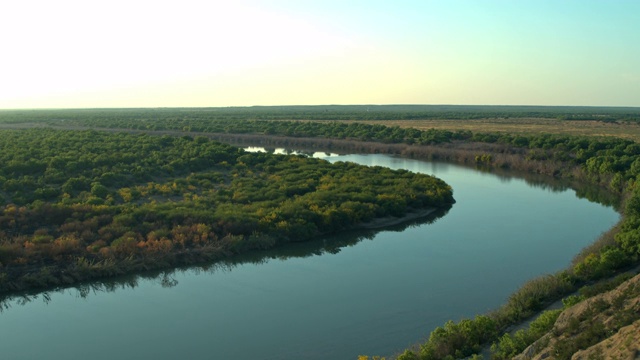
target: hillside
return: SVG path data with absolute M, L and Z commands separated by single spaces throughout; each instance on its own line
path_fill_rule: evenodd
M 563 311 L 558 318 L 550 331 L 530 346 L 521 354 L 514 358 L 520 360 L 551 359 L 640 359 L 640 274 L 623 283 L 613 290 L 587 299 L 576 304 Z

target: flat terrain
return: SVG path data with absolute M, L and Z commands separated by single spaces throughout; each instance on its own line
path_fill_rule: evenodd
M 438 129 L 455 131 L 460 130 L 467 130 L 479 133 L 493 133 L 520 134 L 524 135 L 549 134 L 598 137 L 615 137 L 640 142 L 640 123 L 630 122 L 607 122 L 588 120 L 574 121 L 543 118 L 487 118 L 485 119 L 432 119 L 410 120 L 337 120 L 338 122 L 376 124 L 406 128 L 413 128 L 421 130 Z M 43 127 L 51 127 L 70 130 L 83 130 L 91 127 L 83 126 L 72 126 L 60 124 L 51 125 L 43 122 L 5 123 L 0 123 L 0 129 L 9 129 Z M 327 122 L 327 120 L 300 120 L 304 121 Z M 164 133 L 176 134 L 176 131 L 164 131 Z M 153 132 L 148 130 L 143 132 Z M 294 118 L 289 120 L 298 120 Z
M 540 134 L 544 133 L 580 136 L 604 136 L 622 138 L 640 142 L 640 124 L 627 122 L 606 122 L 586 120 L 582 121 L 572 121 L 552 119 L 536 118 L 499 118 L 494 119 L 452 120 L 448 119 L 436 120 L 427 119 L 423 120 L 383 120 L 369 121 L 361 120 L 348 122 L 355 122 L 373 124 L 382 124 L 390 126 L 399 126 L 405 128 L 415 128 L 421 130 L 433 129 L 454 130 L 469 130 L 473 132 L 500 132 L 512 134 Z
M 249 121 L 280 120 L 334 122 L 353 122 L 425 129 L 468 130 L 475 132 L 501 132 L 515 134 L 552 134 L 614 137 L 640 141 L 640 108 L 623 107 L 529 106 L 410 105 L 325 105 L 321 106 L 268 106 L 205 108 L 68 109 L 0 110 L 0 128 L 10 127 L 51 126 L 69 129 L 85 129 L 101 123 L 103 127 L 148 130 L 177 130 L 203 128 L 211 121 L 228 121 L 241 123 Z

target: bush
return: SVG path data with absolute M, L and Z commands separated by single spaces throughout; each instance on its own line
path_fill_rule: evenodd
M 507 333 L 502 336 L 498 343 L 494 343 L 491 348 L 492 354 L 492 359 L 510 359 L 525 350 L 530 345 L 541 337 L 551 329 L 552 329 L 555 322 L 562 311 L 561 309 L 555 310 L 545 311 L 532 322 L 527 330 L 519 330 L 513 336 Z
M 456 324 L 452 321 L 447 322 L 444 326 L 436 328 L 431 334 L 428 341 L 421 346 L 421 359 L 429 360 L 432 359 L 442 359 L 451 356 L 458 358 L 469 356 L 480 351 L 483 344 L 495 338 L 498 333 L 498 327 L 497 323 L 493 318 L 483 315 L 478 315 L 473 320 L 465 319 Z

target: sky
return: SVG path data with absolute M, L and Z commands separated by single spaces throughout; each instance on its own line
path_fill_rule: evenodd
M 122 0 L 100 1 L 74 0 L 23 0 L 3 2 L 0 6 L 0 108 L 194 107 L 225 106 L 344 104 L 446 104 L 640 106 L 640 0 L 402 0 L 389 1 L 367 0 L 174 0 Z

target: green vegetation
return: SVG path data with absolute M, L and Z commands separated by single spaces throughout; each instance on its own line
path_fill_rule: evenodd
M 44 123 L 60 126 L 71 124 L 86 126 L 131 127 L 140 130 L 166 130 L 201 129 L 212 125 L 211 121 L 228 123 L 233 129 L 237 123 L 258 120 L 288 120 L 357 122 L 423 130 L 434 129 L 456 131 L 488 132 L 529 135 L 546 134 L 556 134 L 576 136 L 608 136 L 640 141 L 640 108 L 600 107 L 547 107 L 525 106 L 425 106 L 403 105 L 399 106 L 308 106 L 274 107 L 188 108 L 131 109 L 32 110 L 28 111 L 0 110 L 0 126 L 18 123 L 27 123 L 38 126 Z
M 216 134 L 249 134 L 263 140 L 278 136 L 310 138 L 327 147 L 335 146 L 334 139 L 351 142 L 355 149 L 399 153 L 407 156 L 459 162 L 487 169 L 512 169 L 547 175 L 570 181 L 580 181 L 604 188 L 624 198 L 623 220 L 603 241 L 583 252 L 567 270 L 530 281 L 510 297 L 504 306 L 490 314 L 448 323 L 433 331 L 428 341 L 400 355 L 397 359 L 449 359 L 470 356 L 485 345 L 498 340 L 507 327 L 528 318 L 553 301 L 562 298 L 586 284 L 608 277 L 640 260 L 640 144 L 630 140 L 614 138 L 537 134 L 482 133 L 465 130 L 422 130 L 385 125 L 393 122 L 370 124 L 335 121 L 290 121 L 296 120 L 367 120 L 402 119 L 397 112 L 378 109 L 372 115 L 361 107 L 337 107 L 334 114 L 331 107 L 257 108 L 203 109 L 111 110 L 71 110 L 55 112 L 7 112 L 0 114 L 7 123 L 29 122 L 33 126 L 108 128 L 136 132 L 166 131 L 173 134 L 198 133 L 208 136 Z M 10 183 L 4 190 L 5 202 L 44 203 L 55 201 L 56 206 L 89 206 L 93 209 L 127 207 L 122 204 L 135 204 L 135 211 L 108 215 L 119 226 L 145 225 L 148 214 L 167 214 L 159 220 L 165 230 L 155 240 L 167 238 L 168 224 L 185 220 L 176 214 L 176 206 L 152 197 L 157 194 L 170 195 L 172 185 L 181 186 L 169 169 L 184 177 L 187 186 L 194 186 L 187 211 L 196 211 L 200 195 L 210 191 L 249 210 L 253 204 L 240 192 L 235 200 L 230 189 L 203 186 L 186 174 L 199 156 L 183 157 L 177 164 L 162 164 L 165 173 L 147 175 L 160 180 L 151 187 L 160 193 L 152 193 L 145 170 L 130 169 L 126 179 L 107 177 L 106 184 L 90 174 L 81 174 L 74 180 L 66 179 L 48 187 L 40 185 L 29 172 L 23 172 L 18 178 L 33 189 L 33 194 L 22 192 Z M 251 215 L 245 218 L 228 208 L 216 204 L 226 216 L 223 224 L 240 224 L 242 241 L 233 236 L 224 238 L 225 251 L 234 251 L 237 247 L 260 248 L 261 244 L 293 240 L 288 230 L 303 238 L 314 234 L 313 229 L 299 222 L 288 220 L 285 233 L 272 225 L 275 219 L 259 222 L 269 214 Z M 498 115 L 485 108 L 464 116 L 451 112 L 451 118 L 523 117 L 539 117 L 607 121 L 637 121 L 639 109 L 551 108 L 523 110 L 501 108 Z M 258 189 L 265 181 L 266 164 L 270 157 L 244 161 L 228 160 L 224 171 L 217 162 L 205 181 L 233 186 L 232 176 L 238 173 L 241 180 L 250 172 L 258 178 L 247 183 L 248 189 Z M 376 195 L 376 205 L 386 210 L 380 213 L 367 206 L 349 207 L 350 214 L 363 214 L 352 218 L 363 222 L 375 215 L 390 214 L 399 215 L 411 201 L 392 199 L 392 205 Z M 531 340 L 551 322 L 552 315 L 545 315 L 539 327 L 505 339 L 494 348 L 507 357 Z M 311 207 L 319 199 L 312 197 L 300 207 L 316 227 L 328 218 L 334 232 L 344 227 L 341 222 Z M 125 231 L 111 237 L 109 243 L 98 244 L 112 254 L 141 241 Z M 60 234 L 33 230 L 26 235 L 20 234 L 25 244 L 56 244 Z M 303 197 L 309 188 L 319 189 L 319 184 L 298 179 L 291 193 Z M 441 108 L 442 112 L 424 113 L 415 112 L 413 119 L 434 117 L 447 119 L 449 109 Z M 0 262 L 13 255 L 17 247 L 0 249 Z M 279 234 L 276 240 L 255 239 L 253 231 L 263 234 Z M 25 212 L 31 207 L 6 206 L 10 214 Z M 29 157 L 22 157 L 13 166 L 39 167 L 29 163 Z M 604 333 L 596 328 L 584 343 L 600 338 Z M 199 218 L 187 212 L 198 220 L 188 225 L 209 224 L 210 217 Z M 557 351 L 568 354 L 574 347 L 560 344 Z M 443 204 L 451 200 L 445 193 L 434 193 Z M 106 259 L 88 262 L 93 266 L 108 266 Z M 70 214 L 80 214 L 78 221 L 84 221 L 81 209 L 71 208 Z M 174 141 L 195 142 L 206 140 L 178 138 Z M 146 206 L 158 207 L 153 212 L 145 211 Z M 132 179 L 142 182 L 131 185 L 125 182 Z M 268 197 L 257 200 L 268 202 Z
M 551 106 L 496 106 L 462 105 L 321 105 L 317 106 L 262 106 L 240 107 L 198 108 L 162 108 L 152 109 L 146 108 L 134 109 L 89 109 L 55 110 L 52 117 L 52 110 L 0 110 L 0 115 L 5 121 L 18 122 L 48 120 L 63 120 L 102 121 L 108 118 L 126 121 L 157 120 L 244 120 L 348 120 L 417 120 L 438 119 L 467 120 L 494 118 L 540 118 L 564 120 L 631 121 L 640 121 L 640 108 L 628 107 Z
M 449 206 L 453 201 L 451 189 L 442 181 L 426 175 L 341 162 L 334 164 L 306 157 L 247 153 L 240 149 L 198 137 L 151 136 L 89 131 L 32 130 L 3 130 L 0 139 L 0 291 L 5 291 L 72 283 L 90 278 L 115 275 L 133 271 L 216 259 L 255 249 L 264 249 L 288 242 L 308 240 L 323 234 L 333 233 L 389 216 L 402 217 L 408 211 Z
M 528 329 L 518 330 L 513 336 L 507 333 L 502 336 L 497 343 L 492 346 L 491 350 L 493 355 L 492 358 L 497 360 L 510 359 L 519 354 L 535 341 L 552 329 L 555 322 L 563 309 L 553 310 L 545 311 L 532 322 Z

